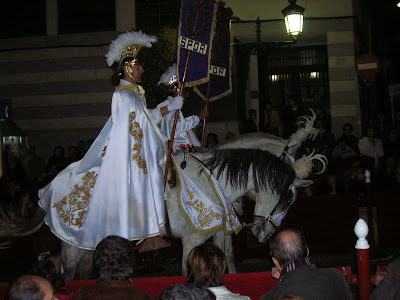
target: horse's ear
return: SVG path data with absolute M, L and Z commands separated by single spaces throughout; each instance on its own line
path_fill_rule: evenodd
M 310 185 L 314 183 L 313 182 L 312 180 L 308 180 L 300 179 L 297 178 L 295 179 L 293 184 L 297 187 L 305 187 Z

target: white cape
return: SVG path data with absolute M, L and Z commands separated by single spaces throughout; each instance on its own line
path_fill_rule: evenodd
M 133 85 L 124 85 L 114 92 L 112 100 L 112 115 L 83 159 L 70 165 L 64 170 L 48 185 L 39 191 L 39 204 L 47 213 L 44 221 L 60 239 L 83 249 L 94 249 L 101 240 L 110 235 L 117 235 L 130 240 L 136 240 L 160 234 L 160 227 L 165 223 L 165 208 L 163 178 L 163 171 L 166 154 L 165 143 L 159 130 L 149 119 L 149 112 L 144 105 L 144 100 L 136 93 Z M 120 83 L 127 84 L 126 80 Z

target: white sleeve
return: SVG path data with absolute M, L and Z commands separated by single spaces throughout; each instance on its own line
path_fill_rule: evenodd
M 176 133 L 179 133 L 186 132 L 192 129 L 198 125 L 200 121 L 199 117 L 197 115 L 193 115 L 185 118 L 184 119 L 182 113 L 178 119 L 176 129 Z

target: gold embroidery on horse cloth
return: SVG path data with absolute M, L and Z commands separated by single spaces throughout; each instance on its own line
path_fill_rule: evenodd
M 185 203 L 191 206 L 197 211 L 200 213 L 197 218 L 198 221 L 202 228 L 204 228 L 210 226 L 210 225 L 214 219 L 220 220 L 223 216 L 220 214 L 215 213 L 211 208 L 206 209 L 204 203 L 198 200 L 198 199 L 193 201 L 194 195 L 194 193 L 188 190 L 187 191 L 188 195 L 190 199 L 190 200 Z
M 136 161 L 137 165 L 140 169 L 142 169 L 144 174 L 148 174 L 147 173 L 146 161 L 141 158 L 140 153 L 141 145 L 141 141 L 143 137 L 142 129 L 140 127 L 139 123 L 135 122 L 134 121 L 136 116 L 136 112 L 131 112 L 129 115 L 129 132 L 134 138 L 135 139 L 135 143 L 132 149 L 132 161 Z
M 62 219 L 62 221 L 70 226 L 76 226 L 80 228 L 82 226 L 83 220 L 86 214 L 88 205 L 91 197 L 91 190 L 94 186 L 97 178 L 97 174 L 93 171 L 91 172 L 87 172 L 82 178 L 83 184 L 82 186 L 74 185 L 74 189 L 68 196 L 64 196 L 59 202 L 52 205 L 56 210 L 58 217 Z M 67 205 L 69 206 L 65 209 L 63 208 Z

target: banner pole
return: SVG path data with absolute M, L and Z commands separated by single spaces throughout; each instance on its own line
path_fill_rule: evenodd
M 207 87 L 206 104 L 205 106 L 208 110 L 209 94 L 210 90 L 210 86 L 211 74 L 209 74 L 208 86 Z M 204 145 L 205 128 L 206 126 L 206 119 L 204 119 L 203 122 L 202 136 L 201 143 L 201 149 L 203 149 Z
M 164 191 L 166 185 L 168 174 L 169 166 L 171 162 L 171 157 L 173 146 L 174 139 L 176 128 L 177 121 L 179 114 L 179 110 L 176 110 L 174 120 L 173 126 L 170 139 L 170 143 L 168 151 L 166 165 L 165 164 L 164 181 Z M 183 75 L 181 88 L 180 92 L 180 96 L 182 96 L 186 77 L 188 66 L 189 61 L 191 53 L 188 49 L 188 53 L 186 61 Z M 199 11 L 197 11 L 193 30 L 195 30 L 196 29 L 199 15 Z

